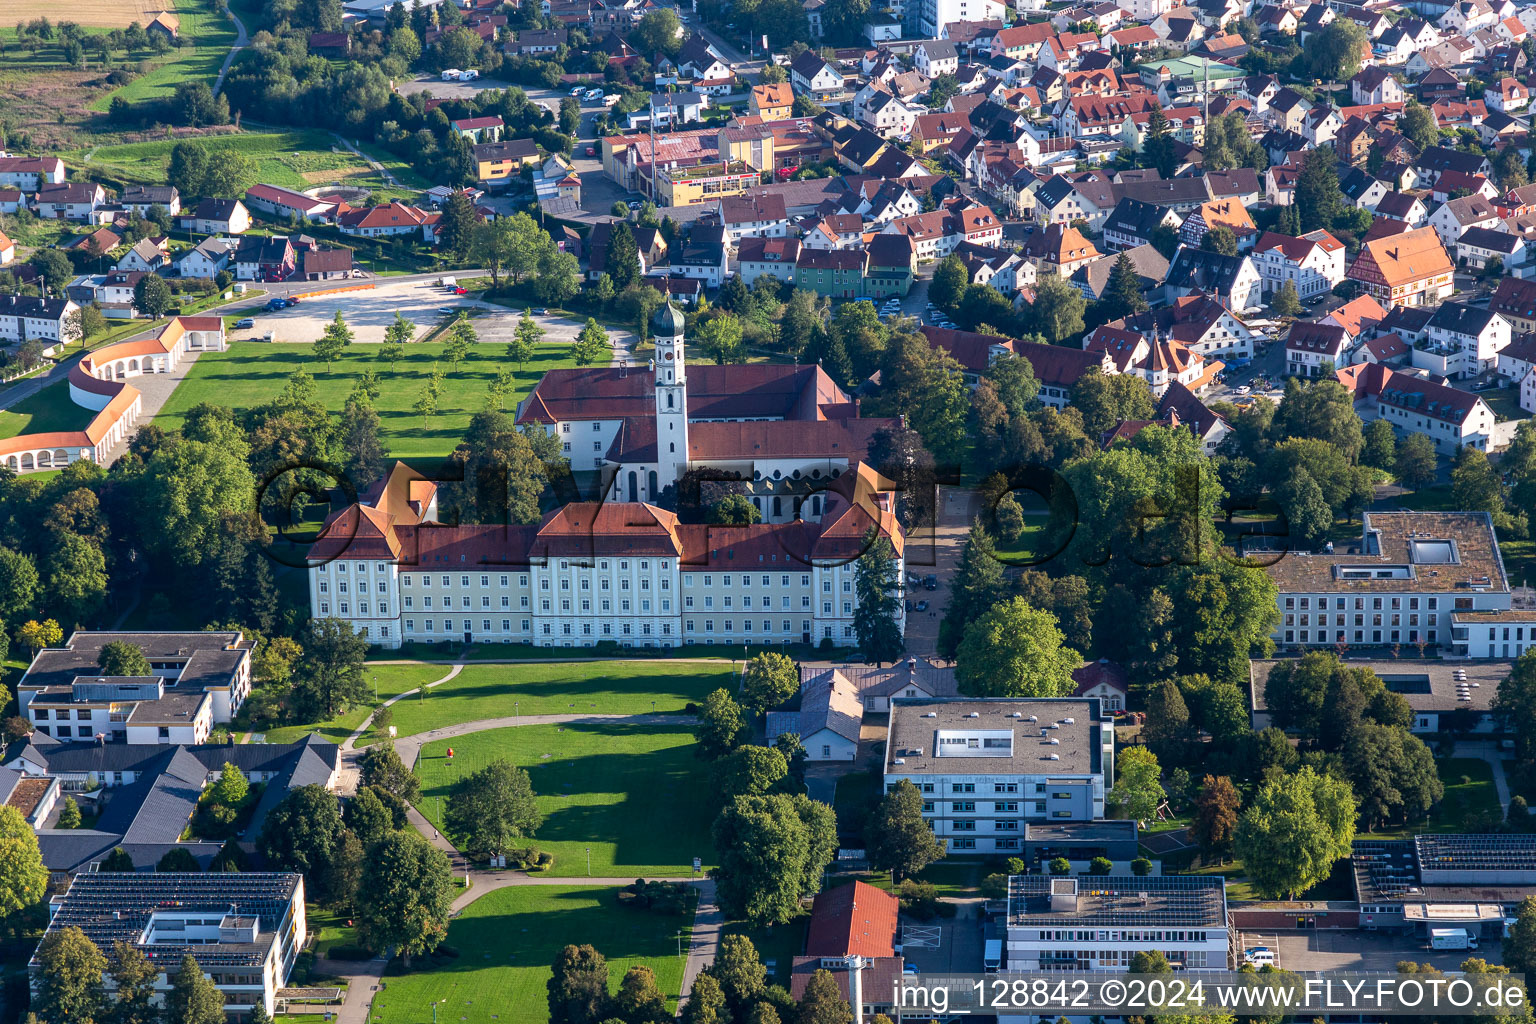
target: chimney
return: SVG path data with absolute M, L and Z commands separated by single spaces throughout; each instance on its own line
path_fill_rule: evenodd
M 853 1017 L 852 1024 L 863 1024 L 862 983 L 861 972 L 869 962 L 861 956 L 848 956 L 845 961 L 849 972 L 849 995 Z
M 1074 878 L 1053 878 L 1050 882 L 1050 908 L 1052 912 L 1075 913 L 1077 909 L 1078 897 L 1078 881 Z

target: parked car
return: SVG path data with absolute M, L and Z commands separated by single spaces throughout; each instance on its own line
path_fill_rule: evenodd
M 1266 966 L 1274 966 L 1276 962 L 1274 952 L 1266 947 L 1254 947 L 1244 951 L 1244 961 L 1256 967 Z
M 905 607 L 908 612 L 916 611 L 916 605 L 914 601 L 909 599 L 905 601 Z
M 454 315 L 459 311 L 457 308 L 448 306 L 443 306 L 438 308 L 438 313 L 445 315 Z
M 456 287 L 453 292 L 453 294 L 458 295 L 467 295 L 468 291 L 465 287 Z
M 936 575 L 930 574 L 924 578 L 923 583 L 924 588 L 929 591 L 935 591 L 940 587 Z
M 288 304 L 288 300 L 280 297 L 276 297 L 268 301 L 266 308 L 271 311 L 284 309 Z
M 247 317 L 239 320 L 233 325 L 237 329 L 247 329 L 255 327 L 255 319 Z
M 586 156 L 591 157 L 595 157 L 597 153 L 595 146 L 590 145 L 586 147 L 585 152 Z
M 542 307 L 538 307 L 540 308 L 535 308 L 532 312 L 536 315 L 549 315 L 549 309 Z
M 917 612 L 924 612 L 928 610 L 929 606 L 929 602 L 925 600 L 917 601 L 916 608 Z

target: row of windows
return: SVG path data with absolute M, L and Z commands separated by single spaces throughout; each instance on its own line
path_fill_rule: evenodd
M 337 592 L 343 594 L 348 593 L 348 582 L 343 580 L 337 582 Z M 321 594 L 329 594 L 329 586 L 328 581 L 321 579 L 318 586 Z M 367 593 L 368 582 L 360 580 L 357 585 L 357 593 L 362 594 Z M 382 594 L 387 593 L 387 584 L 381 581 L 377 585 L 377 591 Z
M 1403 624 L 1401 614 L 1388 614 L 1389 621 L 1384 624 L 1382 613 L 1371 614 L 1370 625 L 1378 627 L 1384 625 L 1399 626 Z M 1310 613 L 1301 613 L 1298 624 L 1296 614 L 1286 614 L 1285 619 L 1285 626 L 1311 626 Z M 1325 627 L 1330 625 L 1328 614 L 1318 614 L 1316 625 Z M 1366 625 L 1364 614 L 1354 614 L 1353 625 L 1359 628 Z M 1419 614 L 1408 614 L 1407 626 L 1419 626 Z M 1333 625 L 1342 626 L 1348 625 L 1345 614 L 1336 615 Z
M 34 721 L 50 720 L 50 709 L 40 707 L 32 709 Z M 70 719 L 70 709 L 58 709 L 51 714 L 54 719 L 61 721 L 66 721 Z M 80 709 L 75 712 L 75 719 L 81 721 L 90 721 L 92 717 L 92 710 Z
M 800 605 L 801 609 L 808 609 L 812 607 L 809 595 L 801 595 Z M 749 610 L 752 606 L 752 596 L 743 594 L 741 607 Z M 695 600 L 693 595 L 685 595 L 684 604 L 686 608 L 695 608 Z M 706 594 L 703 598 L 703 608 L 713 608 L 713 596 Z M 791 598 L 786 595 L 781 597 L 781 607 L 787 611 L 791 606 Z M 731 595 L 724 595 L 723 600 L 723 607 L 728 609 L 733 606 L 733 599 Z M 772 608 L 772 599 L 764 596 L 761 600 L 761 606 L 765 609 Z M 831 602 L 824 602 L 824 611 L 830 613 Z M 845 601 L 845 607 L 852 607 L 849 603 Z
M 567 614 L 573 611 L 572 599 L 560 599 L 560 611 Z M 444 595 L 441 606 L 443 610 L 452 610 L 454 601 L 452 595 Z M 647 613 L 652 612 L 652 602 L 649 598 L 640 600 L 640 612 Z M 592 600 L 583 598 L 580 602 L 580 612 L 588 613 L 592 611 Z M 422 595 L 422 608 L 428 610 L 433 609 L 433 596 Z M 601 612 L 612 612 L 612 601 L 603 598 L 599 603 Z M 552 600 L 541 598 L 540 607 L 543 612 L 552 612 Z M 626 598 L 619 601 L 621 612 L 632 611 L 632 602 Z M 405 609 L 415 609 L 413 595 L 405 595 L 403 600 Z M 660 610 L 665 613 L 671 612 L 670 599 L 663 598 L 660 603 Z M 519 606 L 522 610 L 530 609 L 530 599 L 526 595 L 520 597 Z M 481 609 L 491 609 L 490 596 L 482 595 L 480 605 Z M 504 594 L 500 599 L 500 607 L 507 610 L 511 607 L 510 598 Z M 470 598 L 466 596 L 461 598 L 462 607 L 467 610 L 473 607 Z
M 1312 599 L 1304 596 L 1299 598 L 1289 597 L 1284 598 L 1284 608 L 1289 611 L 1298 608 L 1303 611 L 1310 610 Z M 1375 597 L 1371 599 L 1371 610 L 1384 610 L 1384 600 L 1390 600 L 1390 610 L 1401 610 L 1403 599 L 1399 597 L 1389 598 Z M 1417 597 L 1408 597 L 1407 606 L 1409 611 L 1419 610 L 1421 600 Z M 1427 610 L 1432 611 L 1438 610 L 1438 597 L 1425 598 Z M 1353 610 L 1364 610 L 1366 598 L 1356 596 L 1353 600 Z M 1335 597 L 1333 606 L 1335 610 L 1345 610 L 1347 598 Z M 1329 606 L 1327 597 L 1317 597 L 1316 610 L 1326 610 Z
M 1349 642 L 1345 630 L 1338 630 L 1331 639 L 1326 630 L 1320 629 L 1313 631 L 1303 629 L 1298 632 L 1291 630 L 1285 630 L 1285 643 L 1315 643 Z M 1419 643 L 1420 635 L 1419 630 L 1409 630 L 1405 639 L 1400 630 L 1390 630 L 1388 639 L 1384 641 L 1382 629 L 1370 630 L 1370 643 L 1397 642 Z M 1437 643 L 1438 630 L 1430 629 L 1425 634 L 1425 643 Z M 1353 643 L 1365 642 L 1366 630 L 1353 630 Z M 1311 638 L 1315 631 L 1315 639 Z
M 992 788 L 992 793 L 1018 793 L 1020 789 L 1020 784 L 1016 782 L 994 781 Z M 951 784 L 952 791 L 958 793 L 976 793 L 976 782 L 956 782 Z M 920 783 L 915 783 L 922 793 L 929 794 L 936 793 L 937 783 L 930 781 L 925 781 Z M 1034 783 L 1034 791 L 1037 795 L 1045 793 L 1046 783 Z M 886 786 L 888 791 L 894 791 L 898 784 L 892 783 Z M 1061 793 L 1052 795 L 1065 797 L 1069 794 Z
M 593 623 L 582 623 L 579 636 L 612 635 L 614 631 L 612 623 L 602 623 L 596 631 Z M 422 633 L 436 633 L 436 619 L 422 619 Z M 560 635 L 569 636 L 578 635 L 572 623 L 561 623 Z M 480 633 L 496 632 L 492 627 L 493 620 L 483 618 L 480 622 Z M 442 633 L 455 633 L 454 620 L 445 618 L 442 622 Z M 635 633 L 632 623 L 620 623 L 619 634 L 627 636 Z M 471 634 L 475 633 L 473 621 L 465 618 L 462 622 L 462 633 Z M 639 635 L 653 635 L 653 625 L 649 622 L 640 624 Z M 541 635 L 548 636 L 555 635 L 552 623 L 541 623 Z M 510 633 L 512 620 L 504 619 L 500 621 L 500 633 Z M 520 633 L 531 633 L 531 621 L 523 618 L 520 622 Z M 411 633 L 416 631 L 416 619 L 405 619 L 405 632 Z M 672 634 L 671 623 L 663 622 L 659 631 L 661 635 L 668 636 Z
M 1034 937 L 1038 941 L 1050 941 L 1103 942 L 1107 941 L 1146 942 L 1207 942 L 1207 931 L 1163 930 L 1097 930 L 1042 930 Z M 1095 955 L 1104 956 L 1104 952 Z
M 990 813 L 1018 813 L 1021 805 L 1017 802 L 995 802 Z M 976 813 L 977 809 L 975 802 L 961 801 L 953 804 L 950 810 L 955 813 Z M 950 822 L 953 829 L 959 831 L 974 831 L 975 819 L 955 819 Z M 1042 816 L 1046 811 L 1046 803 L 1039 801 L 1027 802 L 1031 813 Z M 994 823 L 996 828 L 1012 830 L 1017 827 L 1017 820 L 1012 821 L 999 821 Z M 923 813 L 933 813 L 937 807 L 934 801 L 925 801 L 922 807 Z

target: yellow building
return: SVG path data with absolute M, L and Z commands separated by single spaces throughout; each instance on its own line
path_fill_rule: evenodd
M 761 184 L 761 174 L 742 162 L 724 163 L 719 162 L 687 167 L 657 167 L 652 171 L 656 176 L 657 205 L 665 206 L 692 205 L 741 194 Z
M 477 165 L 477 179 L 484 183 L 503 183 L 519 175 L 524 166 L 537 167 L 541 162 L 537 144 L 530 139 L 509 139 L 475 146 L 473 152 Z
M 754 86 L 749 99 L 749 113 L 762 117 L 766 121 L 784 120 L 793 117 L 793 90 L 788 82 Z

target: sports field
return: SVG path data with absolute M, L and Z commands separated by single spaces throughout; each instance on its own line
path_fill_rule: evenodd
M 574 723 L 563 725 L 529 725 L 483 732 L 425 745 L 415 766 L 424 790 L 418 808 L 441 830 L 443 809 L 456 781 L 502 757 L 528 770 L 544 821 L 530 843 L 555 855 L 556 862 L 548 874 L 559 877 L 586 877 L 590 849 L 590 877 L 690 876 L 693 856 L 710 865 L 714 852 L 709 832 L 713 817 L 708 764 L 695 756 L 692 732 L 683 726 L 648 726 L 620 723 Z M 451 763 L 445 754 L 450 746 L 455 752 Z
M 425 1024 L 433 1019 L 434 1009 L 441 1024 L 546 1024 L 549 1019 L 546 985 L 556 956 L 564 945 L 589 943 L 606 957 L 612 992 L 628 968 L 640 963 L 653 969 L 660 989 L 674 1006 L 681 985 L 684 960 L 678 956 L 678 932 L 684 930 L 683 949 L 692 920 L 618 907 L 615 888 L 535 885 L 510 887 L 491 892 L 470 904 L 450 923 L 445 944 L 459 955 L 401 976 L 390 976 L 373 1001 L 369 1020 L 383 1024 Z
M 591 662 L 468 665 L 452 680 L 430 691 L 424 699 L 406 698 L 393 706 L 393 723 L 402 737 L 454 724 L 517 715 L 550 714 L 620 714 L 679 713 L 688 702 L 700 703 L 707 694 L 718 688 L 735 689 L 734 674 L 728 662 Z
M 328 409 L 341 410 L 358 377 L 368 368 L 378 372 L 382 392 L 375 405 L 381 419 L 383 442 L 390 457 L 446 457 L 462 439 L 472 414 L 484 410 L 491 382 L 503 368 L 515 371 L 515 393 L 507 394 L 504 405 L 509 414 L 549 368 L 571 365 L 568 346 L 544 346 L 521 371 L 505 359 L 505 345 L 486 343 L 477 344 L 456 368 L 443 360 L 443 343 L 411 344 L 393 370 L 379 355 L 381 346 L 353 344 L 329 368 L 313 357 L 313 345 L 233 342 L 225 352 L 203 354 L 154 420 L 165 430 L 179 429 L 186 411 L 204 401 L 244 411 L 266 403 L 279 395 L 292 373 L 301 367 L 314 376 L 317 400 Z M 444 389 L 436 414 L 427 418 L 413 409 L 436 367 L 445 372 Z
M 228 134 L 205 136 L 192 140 L 208 151 L 235 150 L 255 162 L 259 182 L 297 190 L 338 182 L 365 187 L 382 186 L 382 179 L 359 157 L 347 151 L 327 132 L 311 129 L 274 132 L 242 131 Z M 178 140 L 163 140 L 96 147 L 69 155 L 72 161 L 121 180 L 163 184 L 171 153 Z M 124 94 L 140 84 L 141 79 L 118 91 Z

